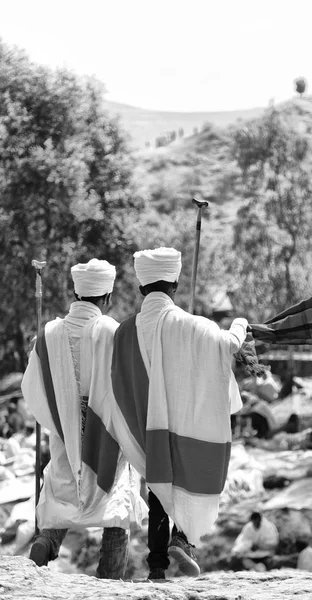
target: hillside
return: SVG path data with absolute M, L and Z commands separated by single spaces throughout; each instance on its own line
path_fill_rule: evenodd
M 258 108 L 243 110 L 220 112 L 169 112 L 147 110 L 115 102 L 105 101 L 104 106 L 111 114 L 120 116 L 124 127 L 130 134 L 133 140 L 134 147 L 143 148 L 149 142 L 151 146 L 155 146 L 155 139 L 167 131 L 177 131 L 182 127 L 186 136 L 190 136 L 193 132 L 195 128 L 201 129 L 204 124 L 208 122 L 218 127 L 225 127 L 236 122 L 238 119 L 243 120 L 257 117 L 263 113 L 264 108 Z
M 203 215 L 204 221 L 209 219 L 209 223 L 206 227 L 209 231 L 209 238 L 213 241 L 212 246 L 216 245 L 220 239 L 231 235 L 233 225 L 241 199 L 241 191 L 238 185 L 238 169 L 231 152 L 231 130 L 251 120 L 255 122 L 262 115 L 255 110 L 255 115 L 246 115 L 246 120 L 223 127 L 208 123 L 196 134 L 175 141 L 164 147 L 139 151 L 137 155 L 137 166 L 135 175 L 143 197 L 148 198 L 152 206 L 160 212 L 168 213 L 179 207 L 190 208 L 193 195 L 209 201 L 209 208 Z M 284 116 L 292 121 L 298 131 L 312 137 L 312 97 L 302 99 L 295 99 L 279 105 L 277 109 Z

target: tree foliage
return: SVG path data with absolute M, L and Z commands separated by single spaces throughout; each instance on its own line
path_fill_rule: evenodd
M 295 87 L 297 94 L 298 92 L 301 97 L 303 95 L 307 88 L 307 82 L 305 78 L 304 77 L 300 77 L 296 79 L 294 83 L 295 83 Z
M 48 261 L 43 276 L 44 288 L 43 321 L 65 314 L 71 297 L 70 267 L 77 262 L 85 262 L 94 256 L 111 261 L 117 268 L 113 315 L 120 319 L 137 309 L 141 300 L 134 275 L 132 255 L 135 250 L 163 245 L 174 246 L 182 251 L 183 265 L 176 302 L 185 309 L 188 305 L 192 259 L 194 247 L 196 214 L 190 204 L 192 195 L 197 194 L 211 202 L 211 207 L 203 217 L 196 295 L 196 314 L 208 314 L 212 287 L 225 287 L 230 290 L 236 312 L 247 316 L 250 321 L 263 320 L 277 311 L 311 293 L 310 240 L 312 213 L 310 138 L 291 119 L 290 111 L 278 111 L 272 106 L 262 118 L 223 133 L 204 130 L 197 138 L 185 141 L 185 151 L 180 144 L 174 152 L 156 154 L 149 170 L 135 164 L 119 122 L 103 111 L 103 86 L 93 79 L 82 79 L 65 70 L 52 71 L 32 64 L 23 53 L 8 48 L 0 42 L 0 237 L 2 296 L 0 319 L 1 346 L 0 350 L 1 372 L 25 368 L 28 342 L 36 329 L 35 272 L 31 264 L 33 258 Z M 238 203 L 239 207 L 232 237 L 228 220 L 233 218 Z M 215 215 L 208 225 L 210 212 Z
M 238 304 L 250 313 L 251 318 L 262 319 L 302 298 L 302 294 L 308 294 L 309 282 L 307 263 L 307 252 L 311 249 L 310 234 L 312 222 L 312 200 L 311 167 L 309 163 L 310 141 L 306 135 L 299 132 L 295 125 L 284 115 L 271 107 L 262 119 L 236 131 L 233 138 L 233 155 L 239 167 L 242 200 L 234 230 L 233 248 L 235 256 L 231 269 L 240 285 L 237 295 Z
M 31 265 L 32 258 L 48 261 L 44 275 L 44 316 L 45 320 L 65 311 L 68 301 L 69 268 L 76 261 L 85 261 L 95 255 L 115 262 L 122 274 L 122 266 L 134 246 L 132 240 L 125 237 L 125 216 L 137 211 L 142 202 L 136 197 L 132 182 L 132 159 L 127 146 L 127 140 L 116 119 L 108 116 L 102 108 L 103 88 L 98 82 L 91 79 L 80 79 L 64 69 L 54 72 L 31 64 L 25 55 L 0 43 L 0 236 L 2 296 L 0 323 L 3 344 L 1 350 L 3 371 L 9 356 L 15 356 L 15 368 L 24 369 L 26 341 L 33 334 L 36 321 L 34 291 L 35 273 Z

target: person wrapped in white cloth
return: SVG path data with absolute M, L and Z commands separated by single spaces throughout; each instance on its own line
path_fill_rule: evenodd
M 203 317 L 193 316 L 174 305 L 174 298 L 182 265 L 180 252 L 172 248 L 158 248 L 134 253 L 134 266 L 144 300 L 139 314 L 124 321 L 116 331 L 112 364 L 112 378 L 114 394 L 112 417 L 116 438 L 127 459 L 147 481 L 150 492 L 149 556 L 150 578 L 163 578 L 169 563 L 168 554 L 169 530 L 168 514 L 175 524 L 169 549 L 169 554 L 179 560 L 180 571 L 189 575 L 196 575 L 200 572 L 190 542 L 197 544 L 201 536 L 209 532 L 218 515 L 219 500 L 226 478 L 230 452 L 231 436 L 230 415 L 241 408 L 241 401 L 237 384 L 231 369 L 232 356 L 241 347 L 246 335 L 247 319 L 235 319 L 229 331 L 220 330 L 217 324 Z
M 128 545 L 128 532 L 131 520 L 136 520 L 140 526 L 145 513 L 139 493 L 139 477 L 126 461 L 117 444 L 106 429 L 111 419 L 109 396 L 112 392 L 110 371 L 114 334 L 119 324 L 105 313 L 107 310 L 116 274 L 115 267 L 106 261 L 94 258 L 85 264 L 77 264 L 71 269 L 76 299 L 70 306 L 69 313 L 62 319 L 58 318 L 47 323 L 38 337 L 22 382 L 22 391 L 31 411 L 39 423 L 50 431 L 50 447 L 51 459 L 44 471 L 44 481 L 37 508 L 37 519 L 41 532 L 32 546 L 30 557 L 39 566 L 46 565 L 49 560 L 55 559 L 68 528 L 83 528 L 100 526 L 104 528 L 99 565 L 96 573 L 98 577 L 119 579 L 124 576 L 127 561 Z
M 236 566 L 239 565 L 239 570 L 243 567 L 248 570 L 256 570 L 261 571 L 266 570 L 266 565 L 267 561 L 274 553 L 279 542 L 279 534 L 275 524 L 259 512 L 252 512 L 250 519 L 244 526 L 241 532 L 236 539 L 231 552 L 233 559 L 231 565 L 237 570 Z M 234 559 L 241 558 L 241 564 Z

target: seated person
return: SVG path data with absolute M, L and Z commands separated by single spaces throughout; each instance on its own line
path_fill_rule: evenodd
M 247 559 L 242 561 L 243 567 L 250 569 L 255 568 L 256 563 L 253 561 L 272 556 L 279 542 L 279 535 L 275 524 L 258 512 L 253 512 L 248 523 L 243 528 L 241 532 L 236 539 L 233 547 L 231 551 L 232 556 Z

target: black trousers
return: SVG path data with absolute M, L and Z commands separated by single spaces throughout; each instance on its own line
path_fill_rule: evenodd
M 158 568 L 166 570 L 170 563 L 168 553 L 168 546 L 170 537 L 169 520 L 167 513 L 165 512 L 161 503 L 152 491 L 149 491 L 148 497 L 149 513 L 148 536 L 148 542 L 149 554 L 147 560 L 150 570 Z M 179 535 L 183 540 L 187 542 L 187 538 L 183 532 L 178 532 L 175 524 L 172 529 L 171 536 Z

